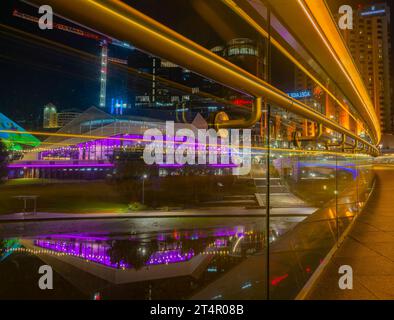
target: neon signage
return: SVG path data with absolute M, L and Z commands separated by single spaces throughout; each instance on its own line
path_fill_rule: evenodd
M 361 16 L 366 16 L 382 14 L 386 12 L 385 9 L 379 9 L 375 10 L 375 7 L 370 8 L 373 10 L 361 12 Z
M 309 90 L 305 90 L 303 91 L 299 91 L 287 93 L 291 98 L 296 99 L 300 99 L 310 97 L 312 96 L 312 92 Z

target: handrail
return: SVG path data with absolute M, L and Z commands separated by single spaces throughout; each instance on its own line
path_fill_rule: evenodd
M 257 97 L 252 105 L 251 113 L 247 119 L 235 119 L 227 120 L 224 122 L 220 123 L 215 123 L 214 125 L 217 130 L 227 128 L 249 128 L 255 124 L 256 122 L 260 121 L 262 114 L 262 97 Z
M 352 150 L 352 151 L 356 150 L 358 145 L 358 141 L 356 140 L 354 140 L 353 143 L 346 143 L 345 141 L 345 147 L 344 145 L 343 150 Z M 350 147 L 346 147 L 347 144 Z
M 356 152 L 361 152 L 365 150 L 366 146 L 363 144 L 362 143 L 361 148 L 358 148 L 358 145 L 354 151 L 354 152 L 358 153 Z
M 299 41 L 298 41 L 308 53 L 314 57 L 334 83 L 340 84 L 340 90 L 345 93 L 347 99 L 360 114 L 361 118 L 366 125 L 374 143 L 377 145 L 381 138 L 381 134 L 380 125 L 376 113 L 361 76 L 358 72 L 350 53 L 346 48 L 337 26 L 324 0 L 301 0 L 287 1 L 265 0 L 264 4 L 270 7 L 275 16 Z M 235 0 L 236 3 L 243 3 L 247 0 Z
M 327 141 L 326 144 L 326 149 L 328 149 L 330 147 L 343 147 L 345 143 L 346 137 L 346 135 L 345 134 L 341 134 L 341 140 L 339 140 L 339 141 L 335 143 L 331 143 Z
M 339 99 L 331 92 L 329 88 L 325 85 L 318 79 L 301 63 L 291 54 L 289 50 L 284 47 L 275 37 L 274 34 L 270 36 L 271 43 L 277 49 L 298 68 L 306 75 L 310 78 L 332 98 L 336 103 L 340 107 L 352 118 L 358 123 L 363 123 L 358 119 L 357 119 Z M 224 4 L 246 22 L 262 36 L 265 38 L 268 38 L 268 33 L 258 22 L 251 14 L 249 11 L 247 12 L 242 8 L 240 4 L 240 0 L 236 2 L 233 0 L 221 0 Z M 242 3 L 250 5 L 246 0 L 242 0 Z
M 317 132 L 313 136 L 309 136 L 299 137 L 297 135 L 298 132 L 296 131 L 294 132 L 293 137 L 293 142 L 295 146 L 299 148 L 301 145 L 300 141 L 301 142 L 310 141 L 317 141 L 323 134 L 323 126 L 322 124 L 318 124 L 317 128 Z
M 271 102 L 279 107 L 284 108 L 294 113 L 319 123 L 338 132 L 342 133 L 367 145 L 372 149 L 379 152 L 375 146 L 306 105 L 290 97 L 285 93 L 230 62 L 172 30 L 124 3 L 118 0 L 34 0 L 33 3 L 51 5 L 55 12 L 67 17 L 71 17 L 81 23 L 85 24 L 111 36 L 132 43 L 137 47 L 166 59 L 224 85 L 246 93 L 254 97 L 266 97 Z M 245 124 L 252 124 L 247 120 L 243 120 Z M 250 119 L 255 119 L 253 112 Z
M 312 136 L 298 137 L 297 136 L 297 140 L 302 141 L 311 141 L 319 139 L 322 136 L 323 132 L 323 126 L 322 124 L 318 124 L 317 126 L 317 130 L 316 134 Z

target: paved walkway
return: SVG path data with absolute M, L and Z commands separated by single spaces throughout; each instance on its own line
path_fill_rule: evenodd
M 326 269 L 318 280 L 308 298 L 315 299 L 394 299 L 394 168 L 386 166 L 376 167 L 377 179 L 376 189 L 363 213 L 359 216 L 347 238 L 334 255 Z M 338 270 L 341 265 L 350 265 L 353 269 L 353 290 L 340 290 L 338 286 L 339 275 Z
M 46 212 L 28 213 L 19 213 L 0 215 L 0 222 L 11 222 L 51 220 L 66 220 L 89 219 L 108 219 L 131 218 L 150 218 L 189 217 L 237 217 L 241 216 L 250 217 L 265 217 L 265 209 L 250 209 L 231 207 L 219 207 L 217 208 L 210 208 L 167 211 L 146 211 L 127 213 L 84 213 L 80 214 L 76 213 L 50 213 Z M 315 208 L 275 208 L 271 209 L 271 215 L 278 217 L 302 217 L 310 215 L 318 209 Z

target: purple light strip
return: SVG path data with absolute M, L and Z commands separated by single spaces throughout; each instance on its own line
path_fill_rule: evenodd
M 94 164 L 14 164 L 8 165 L 8 168 L 82 168 L 86 167 L 87 168 L 102 167 L 111 168 L 109 167 L 114 167 L 114 164 L 100 164 L 96 163 Z
M 230 150 L 232 145 L 223 144 L 218 142 L 218 143 L 212 145 L 205 143 L 199 143 L 197 139 L 193 142 L 187 142 L 184 136 L 169 136 L 165 135 L 161 136 L 151 136 L 150 138 L 144 139 L 144 135 L 130 134 L 124 134 L 122 135 L 117 135 L 110 137 L 94 138 L 91 140 L 74 145 L 74 147 L 78 147 L 91 146 L 104 142 L 109 142 L 109 145 L 113 146 L 117 146 L 121 141 L 128 142 L 139 142 L 150 143 L 155 141 L 159 141 L 165 143 L 173 143 L 176 145 L 180 144 L 185 145 L 189 145 L 194 146 L 196 150 L 200 147 L 206 148 L 207 147 L 212 150 L 223 148 Z M 67 149 L 73 146 L 64 146 L 64 147 L 60 147 L 48 149 L 41 152 L 49 152 Z
M 96 163 L 92 164 L 11 164 L 7 167 L 13 169 L 18 168 L 96 168 L 101 167 L 110 168 L 114 167 L 114 164 L 103 164 Z M 231 168 L 238 167 L 238 165 L 232 164 L 212 164 L 207 166 L 215 168 Z M 159 167 L 167 168 L 165 167 L 174 168 L 180 168 L 185 166 L 186 165 L 178 164 L 159 164 Z
M 178 164 L 159 164 L 159 167 L 163 167 L 164 168 L 169 167 L 173 168 L 171 167 L 178 168 L 183 167 L 186 165 Z
M 238 167 L 238 165 L 234 164 L 208 164 L 209 167 L 216 168 L 231 168 Z M 184 164 L 159 164 L 159 167 L 182 167 L 187 166 Z M 200 164 L 195 164 L 198 165 Z
M 238 167 L 238 165 L 234 164 L 213 164 L 209 165 L 210 167 L 217 168 L 231 168 Z
M 101 236 L 103 237 L 97 236 L 81 235 L 69 234 L 71 235 L 65 234 L 49 234 L 45 235 L 41 234 L 40 238 L 44 239 L 49 238 L 52 240 L 72 241 L 75 239 L 80 240 L 93 242 L 96 241 L 107 241 L 109 237 Z M 37 240 L 41 240 L 41 239 L 37 239 Z

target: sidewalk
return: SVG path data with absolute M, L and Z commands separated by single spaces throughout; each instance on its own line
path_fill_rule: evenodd
M 230 207 L 224 207 L 222 208 L 210 208 L 167 211 L 146 211 L 126 213 L 84 213 L 80 214 L 76 213 L 50 213 L 46 212 L 28 213 L 19 213 L 0 215 L 0 223 L 5 222 L 38 221 L 63 220 L 94 219 L 144 218 L 197 217 L 238 217 L 242 216 L 249 217 L 265 217 L 265 209 L 250 209 Z M 301 217 L 311 215 L 317 208 L 274 208 L 270 210 L 272 216 L 283 217 Z
M 394 168 L 380 167 L 376 169 L 377 178 L 376 190 L 364 211 L 357 220 L 348 236 L 336 253 L 310 293 L 307 299 L 327 299 L 332 300 L 337 299 L 341 300 L 350 299 L 394 299 L 394 197 Z M 338 270 L 341 265 L 350 265 L 353 270 L 353 290 L 341 290 L 338 286 L 339 275 Z

